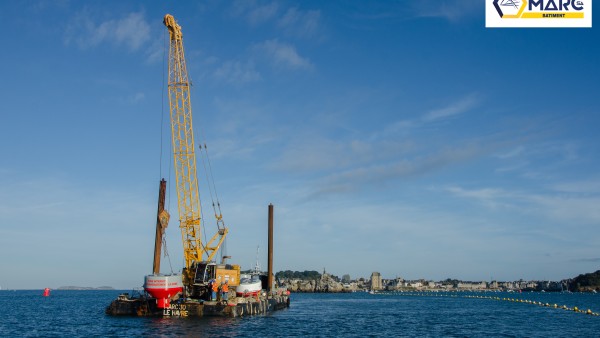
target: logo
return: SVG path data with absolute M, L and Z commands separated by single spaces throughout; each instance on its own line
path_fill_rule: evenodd
M 583 27 L 592 28 L 592 0 L 486 0 L 486 27 Z
M 501 18 L 519 18 L 525 8 L 526 2 L 522 2 L 518 0 L 494 0 L 493 3 L 494 6 Z

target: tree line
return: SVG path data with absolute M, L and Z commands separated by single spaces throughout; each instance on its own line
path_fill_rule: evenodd
M 318 272 L 313 270 L 311 271 L 295 271 L 288 270 L 284 271 L 280 271 L 275 274 L 276 279 L 292 279 L 313 280 L 318 280 L 321 278 L 321 274 Z
M 572 291 L 583 291 L 587 289 L 595 289 L 600 288 L 600 270 L 593 273 L 582 274 L 573 279 L 572 283 L 570 283 L 571 287 L 575 290 Z

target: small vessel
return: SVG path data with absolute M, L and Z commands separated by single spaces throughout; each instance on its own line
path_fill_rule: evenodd
M 242 274 L 240 284 L 236 288 L 236 296 L 241 297 L 246 297 L 255 296 L 262 291 L 262 283 L 259 274 Z
M 255 296 L 259 294 L 262 290 L 261 272 L 259 262 L 259 248 L 257 248 L 257 255 L 254 270 L 251 274 L 242 274 L 240 277 L 240 282 L 238 286 L 236 286 L 236 296 L 241 297 L 246 297 Z

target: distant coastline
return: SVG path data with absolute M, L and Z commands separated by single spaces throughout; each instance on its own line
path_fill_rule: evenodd
M 331 293 L 365 291 L 491 291 L 524 292 L 534 291 L 543 292 L 587 292 L 596 293 L 600 292 L 600 270 L 593 273 L 582 274 L 574 278 L 557 281 L 487 281 L 465 281 L 449 278 L 442 281 L 435 281 L 422 279 L 416 280 L 408 280 L 398 277 L 391 279 L 382 278 L 380 272 L 373 272 L 370 278 L 360 278 L 351 280 L 349 275 L 344 275 L 341 279 L 337 276 L 326 273 L 321 274 L 316 271 L 279 271 L 275 276 L 280 286 L 291 292 L 312 293 Z
M 55 290 L 115 290 L 114 288 L 109 286 L 91 287 L 71 286 L 61 286 Z
M 553 292 L 583 292 L 600 293 L 600 270 L 592 273 L 581 274 L 576 277 L 557 281 L 538 281 L 534 280 L 528 281 L 521 280 L 515 281 L 464 281 L 450 278 L 440 281 L 420 279 L 416 280 L 408 280 L 398 277 L 390 279 L 382 278 L 381 273 L 375 272 L 369 277 L 352 279 L 347 274 L 340 278 L 325 271 L 322 274 L 316 271 L 293 271 L 287 270 L 277 272 L 275 276 L 279 286 L 292 292 L 309 293 L 335 293 L 340 292 L 375 291 L 493 291 L 520 292 L 524 291 Z M 130 289 L 116 289 L 111 286 L 90 287 L 86 286 L 61 286 L 57 288 L 50 288 L 54 290 L 69 291 L 69 290 L 80 291 L 104 290 L 109 291 Z M 24 289 L 0 288 L 0 291 L 12 291 Z

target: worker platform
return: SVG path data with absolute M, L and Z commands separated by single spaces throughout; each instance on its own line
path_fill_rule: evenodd
M 163 308 L 159 308 L 157 304 L 157 299 L 149 297 L 143 294 L 131 297 L 126 293 L 122 294 L 107 307 L 105 313 L 109 315 L 118 316 L 161 317 L 179 317 L 183 318 L 190 317 L 240 317 L 250 315 L 258 315 L 288 308 L 290 304 L 290 297 L 287 291 L 282 290 L 268 294 L 263 294 L 253 297 L 234 297 L 226 301 L 201 301 L 190 299 L 182 299 L 171 302 L 168 307 Z

